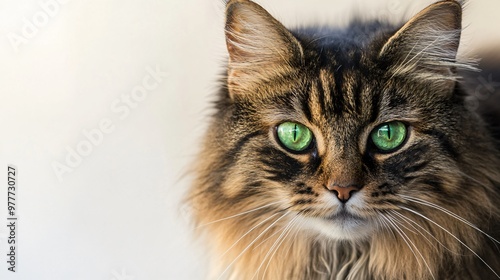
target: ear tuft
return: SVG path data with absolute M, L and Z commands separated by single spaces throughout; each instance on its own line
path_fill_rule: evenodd
M 227 49 L 229 53 L 228 74 L 228 84 L 231 95 L 247 92 L 252 88 L 258 86 L 258 84 L 268 81 L 285 74 L 292 69 L 300 64 L 302 57 L 302 47 L 296 38 L 279 22 L 275 19 L 265 10 L 254 2 L 246 0 L 232 0 L 227 3 L 226 12 L 226 24 L 225 29 Z
M 456 74 L 457 68 L 474 69 L 469 62 L 462 62 L 457 60 L 457 53 L 459 45 L 461 33 L 461 29 L 462 7 L 457 1 L 442 1 L 433 4 L 424 9 L 410 20 L 391 37 L 389 39 L 382 48 L 378 56 L 384 60 L 390 61 L 390 71 L 393 76 L 402 76 L 439 83 L 443 81 L 445 85 L 450 85 L 450 81 L 454 81 L 458 78 Z

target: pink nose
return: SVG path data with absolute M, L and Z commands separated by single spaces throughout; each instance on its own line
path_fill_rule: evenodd
M 340 186 L 339 187 L 336 183 L 335 185 L 329 186 L 328 189 L 336 194 L 339 200 L 344 203 L 347 202 L 354 192 L 359 191 L 360 188 L 355 185 L 351 185 L 346 187 Z

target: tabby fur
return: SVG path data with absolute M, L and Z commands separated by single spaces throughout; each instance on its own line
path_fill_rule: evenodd
M 249 0 L 229 0 L 226 9 L 226 39 L 229 55 L 227 68 L 196 166 L 196 177 L 189 193 L 189 202 L 193 210 L 197 231 L 210 250 L 211 279 L 499 279 L 500 272 L 500 213 L 499 207 L 500 157 L 495 131 L 489 129 L 499 124 L 498 106 L 470 106 L 471 92 L 475 87 L 474 81 L 466 83 L 464 77 L 478 77 L 473 61 L 456 58 L 460 39 L 462 6 L 456 1 L 442 1 L 432 4 L 401 26 L 372 21 L 355 21 L 345 28 L 313 27 L 288 30 L 259 5 Z M 409 134 L 403 147 L 391 153 L 380 153 L 370 143 L 369 134 L 378 124 L 395 120 L 408 124 Z M 291 153 L 278 144 L 275 127 L 286 120 L 306 125 L 314 133 L 313 148 L 306 153 Z M 344 204 L 326 187 L 333 182 L 347 185 L 354 184 L 363 187 Z M 498 93 L 492 93 L 485 103 L 498 102 Z M 487 120 L 480 115 L 488 110 Z

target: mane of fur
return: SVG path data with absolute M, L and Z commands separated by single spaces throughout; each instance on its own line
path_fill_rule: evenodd
M 266 201 L 265 197 L 257 198 L 258 202 L 249 200 L 228 212 L 223 209 L 228 206 L 205 205 L 206 196 L 195 197 L 193 203 L 196 207 L 197 223 L 206 235 L 204 239 L 211 249 L 214 257 L 210 260 L 213 268 L 209 279 L 351 279 L 489 279 L 491 272 L 488 267 L 482 264 L 472 252 L 477 252 L 481 258 L 487 259 L 490 267 L 498 269 L 500 266 L 496 244 L 474 227 L 486 224 L 489 219 L 498 219 L 499 215 L 495 202 L 498 197 L 494 186 L 500 184 L 499 172 L 491 166 L 499 166 L 500 162 L 494 157 L 487 158 L 481 157 L 482 165 L 462 167 L 474 178 L 462 178 L 471 189 L 467 194 L 469 199 L 458 204 L 450 211 L 461 214 L 464 219 L 471 221 L 473 225 L 468 225 L 456 218 L 432 208 L 426 207 L 419 208 L 421 215 L 432 218 L 434 224 L 415 214 L 404 215 L 406 220 L 415 222 L 401 223 L 393 222 L 407 239 L 403 238 L 394 230 L 387 229 L 392 225 L 382 223 L 378 225 L 384 230 L 363 241 L 332 241 L 298 228 L 300 219 L 290 226 L 290 218 L 274 210 L 272 206 L 277 201 Z M 230 218 L 235 213 L 242 213 L 263 205 L 271 205 L 254 212 Z M 201 169 L 205 175 L 200 178 L 210 180 L 210 167 L 206 166 Z M 206 154 L 207 159 L 215 155 Z M 479 157 L 473 153 L 470 157 Z M 455 271 L 448 270 L 455 267 Z M 196 184 L 201 188 L 205 186 Z

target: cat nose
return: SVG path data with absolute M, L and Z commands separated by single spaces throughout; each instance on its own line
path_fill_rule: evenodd
M 327 186 L 327 189 L 331 191 L 336 194 L 337 198 L 343 203 L 346 203 L 355 191 L 356 192 L 360 190 L 360 188 L 356 184 L 352 184 L 345 186 L 343 186 L 339 184 L 331 184 Z

